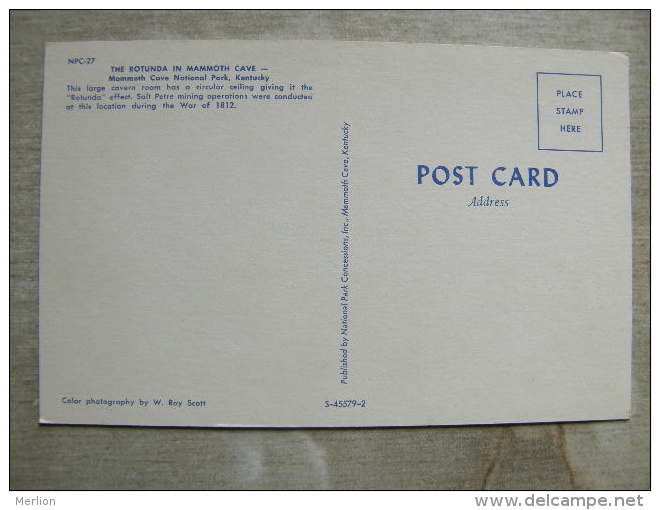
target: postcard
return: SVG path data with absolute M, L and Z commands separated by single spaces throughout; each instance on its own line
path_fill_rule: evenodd
M 421 44 L 312 41 L 134 41 L 50 43 L 46 46 L 41 180 L 39 401 L 41 423 L 221 427 L 351 427 L 480 424 L 625 419 L 631 414 L 631 193 L 627 56 L 607 52 Z

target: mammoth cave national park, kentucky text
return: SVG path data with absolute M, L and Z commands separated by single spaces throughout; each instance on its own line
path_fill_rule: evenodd
M 420 164 L 416 165 L 416 184 L 437 187 L 474 186 L 483 179 L 498 189 L 525 188 L 532 188 L 547 189 L 555 187 L 559 181 L 559 173 L 555 169 L 547 167 L 517 167 L 498 166 L 491 170 L 483 171 L 476 165 L 441 165 Z M 508 207 L 512 204 L 510 199 L 493 198 L 489 195 L 475 195 L 467 202 L 466 207 Z

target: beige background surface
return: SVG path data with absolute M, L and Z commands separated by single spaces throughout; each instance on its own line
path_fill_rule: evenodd
M 438 12 L 327 11 L 223 12 L 15 11 L 11 14 L 10 137 L 10 190 L 11 194 L 10 249 L 11 462 L 10 487 L 16 489 L 281 489 L 285 488 L 480 489 L 648 489 L 650 485 L 649 321 L 649 104 L 650 22 L 648 12 L 548 12 L 462 11 Z M 240 430 L 38 426 L 37 354 L 38 350 L 38 246 L 41 103 L 44 41 L 119 40 L 128 39 L 323 39 L 425 42 L 607 50 L 625 52 L 630 58 L 633 195 L 634 332 L 633 345 L 633 418 L 626 422 L 351 430 Z M 587 200 L 607 200 L 594 196 Z

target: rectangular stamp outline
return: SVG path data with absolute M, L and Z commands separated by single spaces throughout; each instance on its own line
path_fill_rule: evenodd
M 573 152 L 604 152 L 603 127 L 603 117 L 602 113 L 603 109 L 602 86 L 602 75 L 598 74 L 565 73 L 564 73 L 536 72 L 536 95 L 537 117 L 537 150 L 550 151 Z M 600 150 L 574 149 L 540 148 L 540 116 L 539 93 L 539 75 L 550 75 L 573 76 L 582 76 L 599 77 L 600 91 L 600 122 L 601 146 Z

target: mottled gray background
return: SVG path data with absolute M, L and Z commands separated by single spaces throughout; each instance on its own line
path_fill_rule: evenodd
M 443 489 L 650 489 L 650 330 L 649 295 L 650 234 L 649 217 L 650 181 L 650 14 L 646 11 L 203 11 L 13 11 L 10 16 L 10 153 L 10 260 L 11 452 L 10 487 L 14 489 L 283 489 L 287 488 L 398 489 L 430 488 Z M 421 42 L 605 50 L 623 52 L 630 57 L 634 285 L 633 390 L 633 418 L 624 422 L 351 430 L 240 430 L 38 426 L 38 243 L 41 113 L 44 41 L 137 40 L 146 39 L 316 39 Z M 585 207 L 606 197 L 585 197 Z

